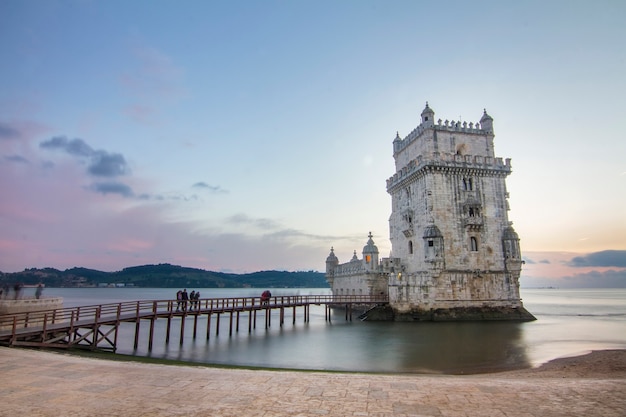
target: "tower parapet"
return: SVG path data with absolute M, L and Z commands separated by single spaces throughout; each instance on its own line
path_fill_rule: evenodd
M 426 132 L 434 131 L 444 133 L 459 133 L 471 135 L 486 136 L 493 136 L 493 118 L 487 114 L 486 109 L 479 122 L 469 122 L 461 120 L 447 120 L 438 119 L 436 124 L 434 120 L 435 114 L 426 102 L 426 106 L 421 115 L 421 123 L 407 135 L 403 138 L 401 138 L 398 131 L 394 142 L 394 154 L 398 153 L 408 146 L 415 140 L 419 138 Z
M 387 191 L 390 192 L 396 187 L 406 181 L 413 180 L 417 176 L 422 174 L 427 170 L 443 170 L 449 172 L 458 172 L 462 170 L 472 172 L 482 172 L 497 175 L 507 176 L 512 172 L 511 159 L 507 158 L 495 157 L 479 155 L 464 155 L 448 153 L 433 153 L 430 157 L 425 155 L 419 155 L 414 159 L 409 162 L 391 177 L 387 179 Z

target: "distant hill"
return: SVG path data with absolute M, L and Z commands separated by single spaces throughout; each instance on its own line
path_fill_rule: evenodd
M 14 273 L 0 273 L 0 284 L 12 286 L 16 283 L 31 285 L 42 283 L 49 287 L 90 287 L 113 284 L 121 284 L 139 287 L 166 288 L 180 288 L 184 287 L 201 288 L 242 288 L 246 287 L 261 288 L 324 288 L 328 286 L 323 273 L 314 271 L 300 272 L 274 271 L 263 271 L 245 274 L 237 274 L 216 272 L 167 264 L 128 267 L 116 272 L 104 272 L 96 270 L 76 267 L 62 271 L 52 268 L 38 269 L 34 268 Z

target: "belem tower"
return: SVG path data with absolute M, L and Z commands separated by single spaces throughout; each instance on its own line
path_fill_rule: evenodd
M 360 260 L 355 252 L 350 262 L 340 263 L 332 247 L 326 262 L 326 278 L 334 295 L 388 295 L 389 305 L 375 308 L 362 315 L 365 320 L 531 320 L 536 319 L 523 306 L 519 291 L 519 280 L 523 263 L 520 252 L 519 238 L 508 218 L 508 196 L 505 179 L 511 172 L 510 158 L 495 157 L 493 119 L 485 111 L 478 123 L 435 119 L 435 112 L 427 104 L 421 114 L 421 123 L 403 139 L 397 134 L 392 144 L 396 173 L 387 180 L 387 192 L 391 195 L 392 207 L 389 223 L 391 253 L 389 258 L 381 258 L 370 232 Z

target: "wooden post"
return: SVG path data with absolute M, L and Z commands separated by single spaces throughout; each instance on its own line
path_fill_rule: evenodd
M 180 336 L 179 343 L 182 347 L 183 344 L 184 338 L 184 332 L 186 317 L 186 310 L 183 310 L 181 317 Z
M 119 303 L 117 307 L 116 318 L 115 328 L 114 343 L 113 349 L 116 350 L 117 341 L 118 337 L 118 333 L 120 324 L 121 308 L 121 303 Z
M 135 351 L 138 347 L 138 342 L 140 326 L 140 309 L 139 300 L 136 304 L 136 323 L 135 330 L 134 347 Z
M 14 314 L 13 318 L 12 329 L 12 336 L 10 346 L 11 344 L 11 346 L 15 344 L 17 340 L 16 330 L 17 324 L 17 318 Z
M 44 343 L 46 339 L 47 327 L 47 314 L 48 313 L 44 314 L 43 324 L 42 339 L 42 343 Z
M 207 324 L 206 339 L 209 340 L 210 333 L 211 317 L 211 312 L 209 312 L 207 316 Z
M 166 338 L 165 342 L 168 344 L 170 339 L 170 331 L 172 316 L 172 310 L 170 310 L 167 319 Z
M 248 324 L 248 332 L 251 333 L 252 327 L 252 316 L 253 312 L 252 307 L 249 311 Z
M 294 303 L 293 310 L 293 320 L 292 324 L 294 324 L 295 326 L 296 320 L 296 306 Z
M 217 314 L 216 331 L 216 336 L 219 335 L 220 319 L 220 313 L 218 312 L 219 313 L 215 313 Z
M 157 311 L 157 302 L 153 300 L 152 316 L 150 320 L 149 343 L 148 341 L 148 351 L 152 351 L 153 342 L 154 328 L 154 324 L 157 317 L 156 315 Z
M 233 312 L 231 309 L 230 313 L 229 322 L 229 336 L 232 336 L 233 330 Z
M 74 323 L 75 312 L 72 309 L 70 323 L 70 327 L 68 337 L 68 344 L 70 344 L 71 346 L 71 342 L 75 340 Z
M 196 339 L 197 328 L 198 316 L 197 310 L 194 315 L 194 322 L 193 335 L 193 339 Z
M 97 349 L 98 336 L 99 326 L 99 321 L 101 314 L 101 306 L 98 306 L 96 310 L 92 338 L 92 344 L 91 348 L 94 350 Z

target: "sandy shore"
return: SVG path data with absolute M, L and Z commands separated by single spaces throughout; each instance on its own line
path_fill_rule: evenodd
M 594 351 L 581 356 L 562 358 L 551 361 L 536 368 L 502 373 L 502 375 L 510 375 L 517 378 L 613 378 L 623 379 L 626 378 L 626 350 L 603 350 L 599 351 Z
M 229 369 L 179 366 L 112 361 L 80 357 L 73 355 L 12 348 L 0 348 L 0 416 L 238 416 L 374 416 L 378 417 L 445 416 L 626 416 L 626 350 L 598 351 L 583 356 L 556 360 L 534 369 L 487 374 L 461 376 L 439 375 L 393 375 Z

